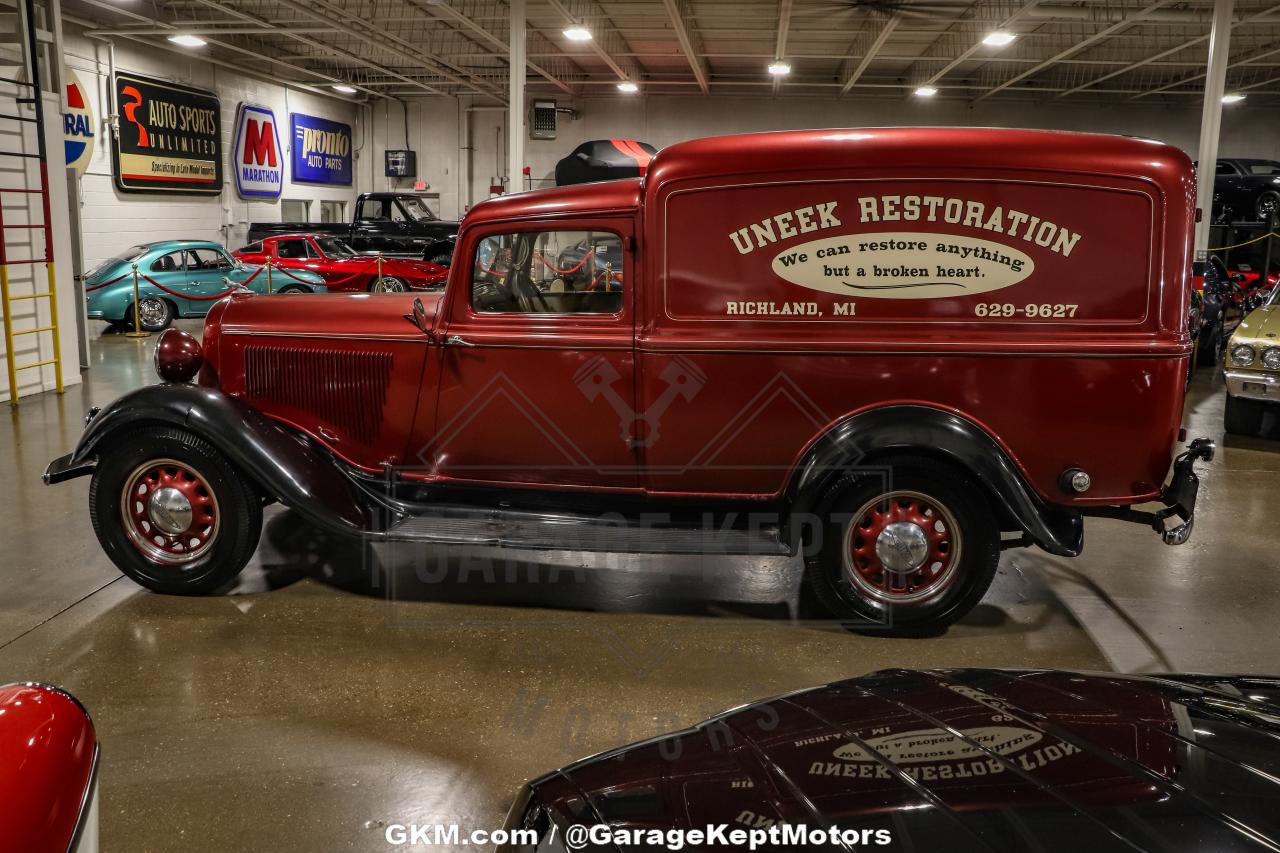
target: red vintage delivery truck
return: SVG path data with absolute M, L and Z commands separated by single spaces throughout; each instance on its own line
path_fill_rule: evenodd
M 1172 146 L 1131 138 L 1016 129 L 815 129 L 703 139 L 670 146 L 655 156 L 645 177 L 532 192 L 482 202 L 466 216 L 443 294 L 327 295 L 279 301 L 235 294 L 209 312 L 201 344 L 175 329 L 160 339 L 155 359 L 166 384 L 136 390 L 91 417 L 77 449 L 48 466 L 49 483 L 92 472 L 91 519 L 103 547 L 124 573 L 157 592 L 207 593 L 235 577 L 258 545 L 263 502 L 279 501 L 320 525 L 370 539 L 655 553 L 799 553 L 813 599 L 846 623 L 908 633 L 938 630 L 976 606 L 992 580 L 1002 548 L 1035 545 L 1057 555 L 1079 555 L 1085 515 L 1140 521 L 1175 545 L 1189 536 L 1198 483 L 1193 461 L 1212 457 L 1213 443 L 1199 438 L 1175 460 L 1189 355 L 1188 302 L 1194 187 L 1190 159 Z

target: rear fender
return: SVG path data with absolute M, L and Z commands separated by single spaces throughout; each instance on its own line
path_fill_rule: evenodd
M 1004 518 L 1017 524 L 1035 544 L 1052 554 L 1075 557 L 1083 548 L 1083 523 L 1079 513 L 1067 508 L 1047 505 L 1035 494 L 1005 450 L 980 426 L 951 412 L 923 405 L 894 405 L 862 412 L 836 424 L 809 449 L 792 478 L 787 491 L 788 503 L 794 512 L 814 512 L 829 489 L 845 473 L 861 465 L 872 465 L 889 455 L 912 455 L 943 460 L 969 473 L 983 485 Z
M 91 473 L 101 450 L 117 439 L 145 424 L 164 424 L 185 429 L 209 441 L 264 492 L 317 524 L 350 533 L 361 533 L 368 529 L 367 517 L 351 484 L 331 460 L 297 440 L 292 434 L 254 408 L 216 389 L 188 384 L 151 385 L 126 394 L 92 417 L 74 452 L 67 458 L 56 460 L 44 474 L 48 484 Z

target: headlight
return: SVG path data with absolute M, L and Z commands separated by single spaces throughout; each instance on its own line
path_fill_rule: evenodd
M 1231 352 L 1231 359 L 1234 366 L 1245 367 L 1252 365 L 1256 357 L 1256 352 L 1252 346 L 1245 344 L 1240 344 L 1232 347 Z
M 1280 370 L 1280 347 L 1270 347 L 1262 351 L 1261 361 L 1266 368 L 1274 370 Z

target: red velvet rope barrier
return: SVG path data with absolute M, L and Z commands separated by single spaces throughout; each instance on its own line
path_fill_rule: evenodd
M 221 293 L 214 295 L 206 296 L 175 292 L 156 281 L 145 274 L 139 273 L 140 277 L 160 290 L 171 295 L 181 298 L 197 301 L 213 301 L 224 297 L 231 294 L 245 285 L 257 275 L 256 273 L 244 282 L 244 285 L 237 285 Z
M 126 273 L 110 280 L 94 286 L 85 288 L 86 293 L 92 292 L 103 288 L 109 285 L 117 282 L 129 276 L 131 273 Z
M 548 269 L 557 274 L 562 275 L 567 275 L 578 271 L 585 265 L 588 259 L 593 257 L 596 249 L 592 248 L 577 265 L 571 268 L 562 270 L 557 268 L 548 262 L 541 253 L 535 254 L 536 259 Z

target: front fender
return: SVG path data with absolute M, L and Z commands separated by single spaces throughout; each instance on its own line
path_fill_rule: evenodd
M 354 534 L 368 530 L 367 519 L 351 485 L 332 461 L 298 441 L 292 434 L 254 408 L 216 389 L 188 384 L 150 385 L 126 394 L 93 416 L 73 453 L 51 462 L 42 479 L 50 484 L 91 473 L 101 449 L 117 437 L 146 424 L 164 424 L 186 429 L 210 442 L 263 491 L 318 524 Z
M 1068 508 L 1046 505 L 1032 490 L 1004 449 L 984 429 L 954 413 L 924 405 L 908 404 L 883 407 L 859 413 L 835 425 L 812 446 L 802 460 L 788 488 L 788 502 L 795 511 L 813 511 L 829 487 L 846 472 L 857 465 L 874 465 L 876 459 L 889 455 L 909 454 L 942 459 L 976 476 L 1007 515 L 1042 549 L 1059 556 L 1077 556 L 1083 548 L 1083 522 L 1079 513 Z

